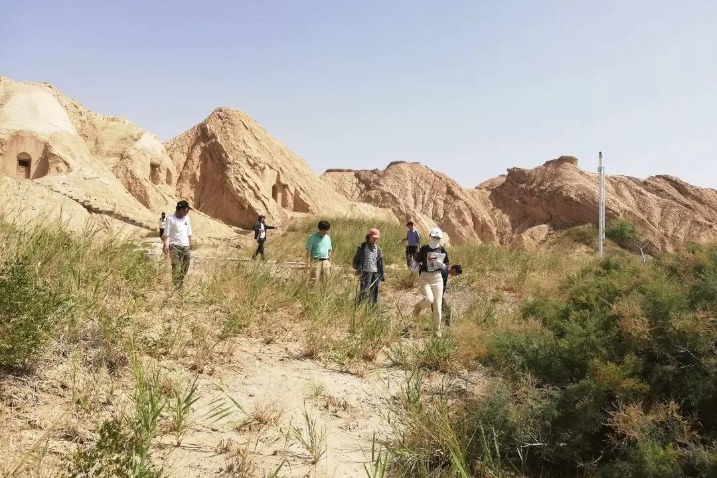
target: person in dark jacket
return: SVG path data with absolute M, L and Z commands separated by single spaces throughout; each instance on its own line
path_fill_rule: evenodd
M 447 251 L 440 244 L 443 234 L 440 228 L 435 228 L 430 231 L 428 244 L 421 247 L 413 258 L 419 267 L 419 290 L 424 298 L 415 305 L 413 313 L 417 318 L 423 309 L 430 307 L 433 313 L 433 332 L 436 337 L 441 337 L 443 282 L 442 271 L 449 268 L 449 259 Z
M 256 251 L 252 255 L 252 259 L 254 259 L 260 254 L 263 261 L 265 258 L 264 250 L 264 246 L 266 239 L 266 231 L 270 229 L 275 229 L 275 226 L 272 226 L 265 224 L 265 216 L 259 214 L 257 221 L 253 227 L 254 233 L 254 238 L 257 242 L 258 245 Z
M 454 277 L 463 273 L 461 265 L 453 265 L 446 269 L 441 270 L 441 273 L 443 281 L 442 318 L 444 322 L 447 326 L 450 326 L 451 322 L 452 311 L 446 299 L 445 294 L 447 290 L 448 280 L 449 275 Z
M 385 281 L 383 253 L 377 242 L 380 237 L 380 230 L 373 228 L 368 233 L 364 242 L 358 247 L 353 259 L 353 267 L 359 277 L 359 292 L 356 298 L 357 304 L 370 299 L 374 305 L 378 303 L 379 295 L 379 281 Z

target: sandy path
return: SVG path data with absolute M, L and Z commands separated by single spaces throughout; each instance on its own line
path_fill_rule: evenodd
M 373 435 L 379 439 L 385 436 L 385 421 L 382 415 L 387 397 L 401 390 L 404 373 L 399 370 L 376 366 L 361 377 L 325 368 L 318 362 L 296 358 L 295 351 L 285 345 L 275 344 L 265 345 L 260 340 L 239 339 L 239 351 L 235 352 L 230 365 L 217 368 L 213 375 L 222 381 L 203 378 L 200 383 L 201 400 L 196 407 L 196 421 L 186 435 L 180 447 L 174 447 L 172 435 L 167 435 L 159 442 L 165 445 L 155 458 L 164 457 L 165 471 L 171 476 L 193 477 L 226 475 L 232 453 L 222 453 L 217 450 L 231 441 L 236 449 L 245 450 L 247 474 L 234 476 L 267 476 L 284 462 L 279 476 L 296 477 L 314 476 L 343 477 L 365 476 L 364 464 L 370 461 Z M 290 431 L 294 427 L 305 428 L 304 410 L 316 420 L 317 426 L 326 430 L 326 453 L 316 465 L 311 464 L 306 449 L 301 446 Z M 204 416 L 211 408 L 211 401 L 227 394 L 242 405 L 246 415 L 237 410 L 232 417 L 213 423 Z M 273 423 L 241 425 L 255 410 L 264 408 L 279 410 L 282 415 Z

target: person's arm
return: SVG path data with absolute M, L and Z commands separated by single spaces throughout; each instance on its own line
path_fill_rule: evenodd
M 308 268 L 311 266 L 311 234 L 307 239 L 306 243 L 305 244 L 306 256 L 305 263 L 305 267 Z
M 193 249 L 193 234 L 192 230 L 191 221 L 188 217 L 187 219 L 188 223 L 187 232 L 190 250 Z
M 165 221 L 163 237 L 162 236 L 163 246 L 163 251 L 165 254 L 169 253 L 169 238 L 171 226 L 172 223 L 168 221 Z
M 352 265 L 356 273 L 360 273 L 360 268 L 362 261 L 363 257 L 362 256 L 362 247 L 363 246 L 359 245 L 353 258 Z
M 329 243 L 328 258 L 329 262 L 332 262 L 332 252 L 333 250 L 332 245 L 332 241 L 329 235 Z
M 384 263 L 384 259 L 382 251 L 379 248 L 379 252 L 377 260 L 377 267 L 379 275 L 381 281 L 385 281 Z
M 269 230 L 270 229 L 276 229 L 276 226 L 273 226 L 267 225 L 266 224 L 264 225 L 265 229 Z

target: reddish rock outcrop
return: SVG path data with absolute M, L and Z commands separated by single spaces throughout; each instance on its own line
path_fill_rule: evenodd
M 450 178 L 417 163 L 393 163 L 383 170 L 340 171 L 328 170 L 321 178 L 351 199 L 365 201 L 381 207 L 390 207 L 399 218 L 413 218 L 426 229 L 434 223 L 444 228 L 455 242 L 475 240 L 487 243 L 533 245 L 539 244 L 555 230 L 583 224 L 595 224 L 597 219 L 597 174 L 579 170 L 577 158 L 563 156 L 532 169 L 512 168 L 503 176 L 487 180 L 474 189 L 463 188 Z M 606 219 L 624 218 L 637 224 L 650 250 L 672 250 L 687 242 L 708 242 L 717 240 L 717 191 L 693 186 L 673 177 L 655 176 L 644 180 L 623 176 L 608 176 L 606 180 Z
M 393 213 L 367 204 L 352 202 L 335 191 L 314 174 L 306 162 L 269 135 L 252 117 L 235 109 L 218 108 L 203 122 L 164 144 L 179 172 L 176 189 L 179 195 L 189 199 L 201 211 L 234 226 L 249 228 L 255 223 L 258 214 L 266 215 L 272 223 L 279 223 L 297 213 L 378 217 L 395 221 Z

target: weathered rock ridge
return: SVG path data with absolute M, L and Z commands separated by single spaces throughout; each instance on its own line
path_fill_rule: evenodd
M 177 200 L 175 193 L 176 169 L 160 140 L 154 135 L 119 117 L 105 116 L 89 111 L 77 102 L 65 96 L 52 86 L 44 83 L 19 83 L 0 76 L 0 173 L 7 177 L 0 185 L 3 193 L 19 198 L 15 204 L 4 204 L 2 210 L 23 213 L 17 208 L 22 207 L 49 219 L 58 218 L 56 205 L 70 200 L 87 212 L 86 223 L 106 224 L 105 218 L 112 218 L 110 222 L 148 229 L 156 229 L 159 211 L 172 211 Z M 220 237 L 233 235 L 232 229 L 203 215 L 196 215 L 194 228 L 205 234 Z
M 164 144 L 179 174 L 176 188 L 178 195 L 188 199 L 200 210 L 231 225 L 247 228 L 252 226 L 258 214 L 266 215 L 270 223 L 280 223 L 296 213 L 376 217 L 397 221 L 389 210 L 350 201 L 327 185 L 309 168 L 308 164 L 267 133 L 252 117 L 238 110 L 227 108 L 218 108 L 203 122 Z
M 449 177 L 417 163 L 394 162 L 382 170 L 329 170 L 319 179 L 304 161 L 267 133 L 252 117 L 231 108 L 217 108 L 206 120 L 164 144 L 154 135 L 126 120 L 89 111 L 48 84 L 17 83 L 0 76 L 0 175 L 1 210 L 28 217 L 61 218 L 77 229 L 88 222 L 115 230 L 119 227 L 155 229 L 159 211 L 171 212 L 178 198 L 188 199 L 198 211 L 192 214 L 197 235 L 224 238 L 236 234 L 230 226 L 250 227 L 258 214 L 264 214 L 277 225 L 296 215 L 313 214 L 379 218 L 393 221 L 412 219 L 424 230 L 439 224 L 455 242 L 477 241 L 487 243 L 533 246 L 544 242 L 555 230 L 597 222 L 597 175 L 578 168 L 576 158 L 564 156 L 532 169 L 510 168 L 505 175 L 490 179 L 473 189 L 462 187 Z M 670 176 L 654 176 L 644 180 L 619 175 L 607 176 L 607 219 L 628 218 L 639 227 L 651 251 L 672 250 L 687 242 L 709 242 L 717 240 L 717 190 L 696 187 Z
M 576 157 L 563 156 L 532 169 L 512 168 L 504 175 L 486 181 L 474 189 L 464 188 L 447 176 L 416 163 L 391 163 L 385 170 L 328 170 L 321 176 L 324 180 L 350 199 L 391 208 L 400 219 L 414 218 L 424 229 L 435 223 L 447 230 L 454 242 L 476 241 L 490 243 L 532 246 L 541 242 L 555 230 L 583 224 L 596 224 L 598 175 L 578 169 Z M 643 180 L 615 175 L 606 177 L 606 219 L 625 218 L 637 224 L 651 251 L 672 250 L 687 242 L 709 242 L 717 240 L 717 190 L 694 187 L 674 177 L 656 176 Z

